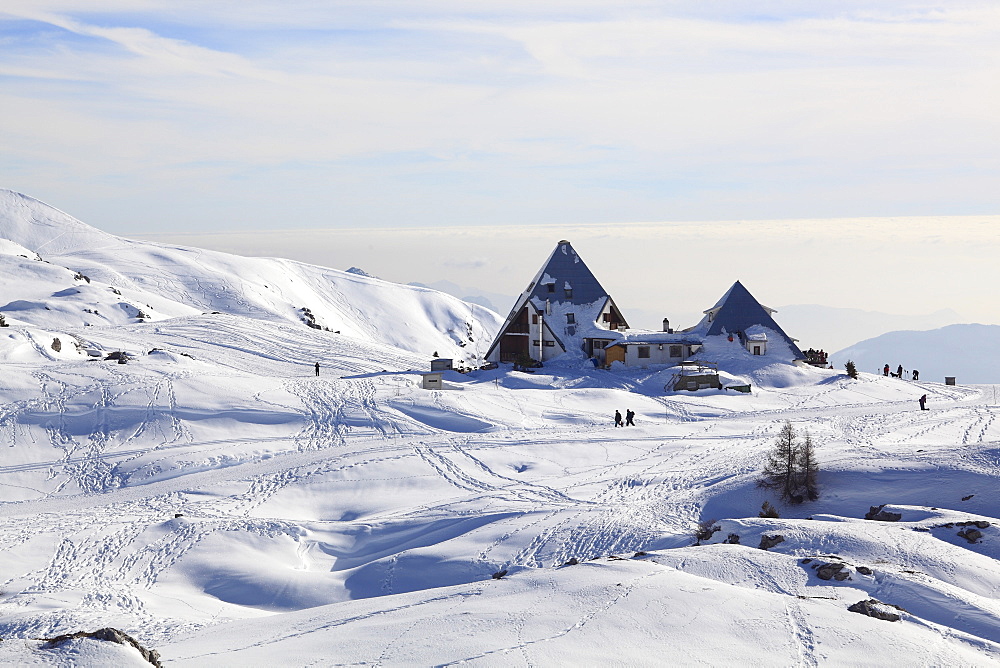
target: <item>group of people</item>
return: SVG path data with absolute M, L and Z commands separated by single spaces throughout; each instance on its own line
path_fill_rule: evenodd
M 887 362 L 883 368 L 883 372 L 884 376 L 890 376 L 900 378 L 904 378 L 904 370 L 901 364 L 897 367 L 895 374 L 891 372 L 890 366 Z M 919 380 L 919 371 L 915 369 L 911 371 L 912 379 L 913 381 Z
M 810 348 L 805 353 L 807 362 L 816 366 L 826 366 L 828 363 L 828 353 L 822 350 L 823 349 L 818 350 Z
M 627 409 L 624 424 L 621 412 L 617 410 L 615 412 L 615 427 L 630 426 L 635 426 L 634 420 L 635 414 L 631 409 Z

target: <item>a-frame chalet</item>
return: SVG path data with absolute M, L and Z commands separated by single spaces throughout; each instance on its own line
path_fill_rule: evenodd
M 544 265 L 518 299 L 486 355 L 487 359 L 494 362 L 513 362 L 528 358 L 538 361 L 545 361 L 567 352 L 577 352 L 588 357 L 595 356 L 603 365 L 605 345 L 619 338 L 617 331 L 629 327 L 611 298 L 567 240 L 561 240 Z
M 793 340 L 777 324 L 771 316 L 777 311 L 760 304 L 738 280 L 733 285 L 712 308 L 704 311 L 705 315 L 699 324 L 685 331 L 706 336 L 724 335 L 738 339 L 752 354 L 760 355 L 766 354 L 768 345 L 768 333 L 772 334 L 788 345 L 793 360 L 806 359 Z

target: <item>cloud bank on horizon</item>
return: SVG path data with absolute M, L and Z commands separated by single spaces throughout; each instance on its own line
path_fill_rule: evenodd
M 601 223 L 637 221 L 985 214 L 998 212 L 1000 77 L 1000 7 L 986 1 L 944 5 L 920 2 L 836 3 L 642 2 L 473 2 L 214 3 L 108 0 L 87 3 L 53 0 L 10 0 L 0 10 L 0 110 L 0 184 L 42 199 L 114 233 L 336 227 Z

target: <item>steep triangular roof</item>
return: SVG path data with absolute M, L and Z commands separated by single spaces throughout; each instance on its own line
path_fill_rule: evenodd
M 564 350 L 569 350 L 566 338 L 575 338 L 595 322 L 601 311 L 611 299 L 608 293 L 567 240 L 560 240 L 546 261 L 522 294 L 518 298 L 488 352 L 487 357 L 491 354 L 510 325 L 529 301 L 537 311 L 545 311 L 547 303 L 558 312 L 574 312 L 578 323 L 568 330 L 562 330 L 562 336 L 557 335 L 550 323 L 546 323 L 546 329 Z
M 589 304 L 608 296 L 607 292 L 573 248 L 569 241 L 561 239 L 526 291 L 528 299 L 537 299 L 543 302 L 548 299 L 578 305 Z M 572 297 L 565 296 L 565 290 L 568 286 L 572 291 Z M 548 284 L 555 284 L 555 292 L 549 292 Z
M 717 335 L 725 333 L 744 332 L 756 325 L 768 328 L 780 335 L 787 342 L 796 358 L 804 357 L 793 340 L 776 324 L 771 315 L 774 310 L 761 305 L 741 283 L 738 279 L 716 304 L 713 308 L 706 310 L 707 330 L 705 335 Z

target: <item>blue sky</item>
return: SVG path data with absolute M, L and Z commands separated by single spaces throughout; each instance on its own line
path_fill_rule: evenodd
M 518 2 L 243 2 L 6 0 L 0 13 L 0 185 L 32 195 L 111 233 L 131 233 L 477 225 L 606 224 L 646 221 L 984 214 L 1000 212 L 1000 6 L 992 2 L 842 2 Z

